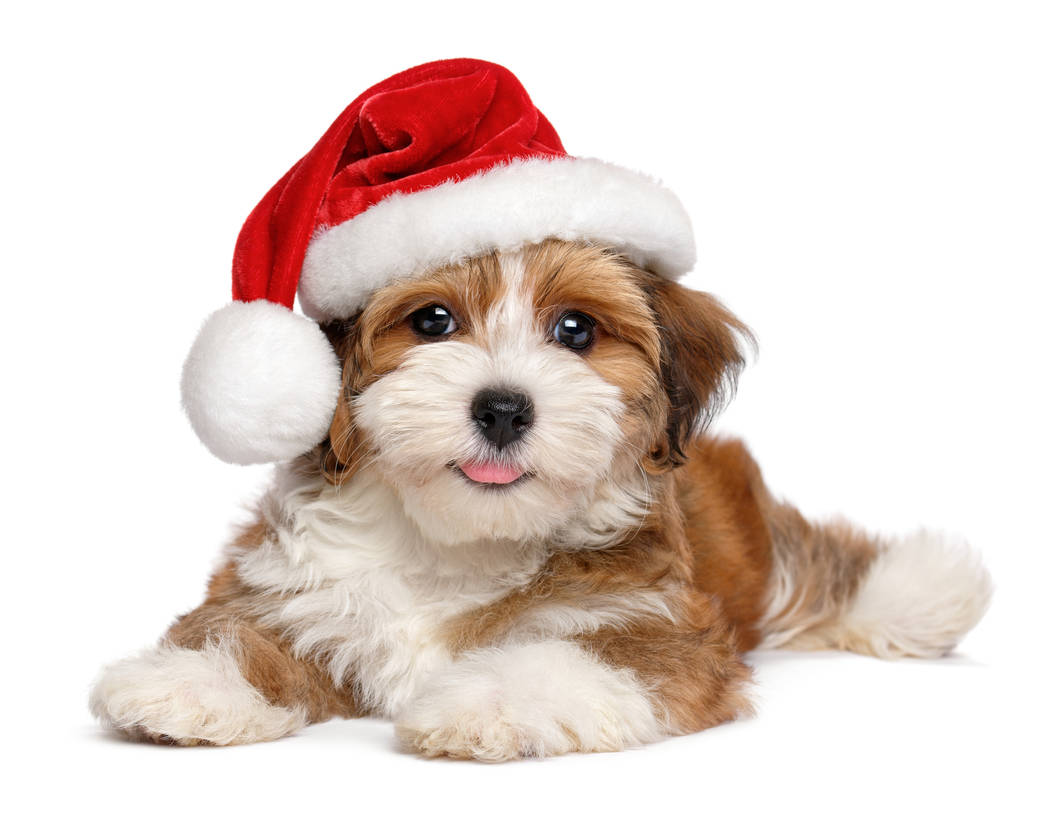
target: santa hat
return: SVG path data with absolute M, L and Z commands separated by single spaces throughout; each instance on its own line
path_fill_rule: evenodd
M 206 320 L 185 364 L 182 382 L 183 403 L 197 434 L 216 456 L 233 463 L 256 463 L 290 459 L 311 449 L 326 436 L 342 385 L 339 362 L 317 323 L 353 316 L 375 290 L 397 280 L 497 249 L 509 250 L 550 238 L 597 243 L 621 251 L 639 266 L 677 280 L 694 265 L 694 245 L 689 219 L 674 194 L 647 176 L 602 161 L 568 156 L 554 128 L 532 103 L 518 79 L 502 66 L 476 60 L 458 59 L 430 63 L 402 72 L 370 88 L 345 109 L 316 145 L 275 184 L 249 216 L 239 236 L 233 262 L 233 302 Z M 296 295 L 307 318 L 292 311 Z

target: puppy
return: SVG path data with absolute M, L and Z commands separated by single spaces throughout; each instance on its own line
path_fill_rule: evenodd
M 883 657 L 943 655 L 979 620 L 990 599 L 990 580 L 972 551 L 927 534 L 882 541 L 844 523 L 815 524 L 771 496 L 742 443 L 703 435 L 703 428 L 732 391 L 751 333 L 715 299 L 655 274 L 615 247 L 578 240 L 547 239 L 417 271 L 373 290 L 359 313 L 326 322 L 323 330 L 341 364 L 336 411 L 313 450 L 279 466 L 252 523 L 236 536 L 200 607 L 179 618 L 155 648 L 106 668 L 91 694 L 91 709 L 104 723 L 135 737 L 182 745 L 247 743 L 278 738 L 334 716 L 378 715 L 391 719 L 405 748 L 427 755 L 500 761 L 529 756 L 616 750 L 717 725 L 749 712 L 747 651 L 757 646 L 847 650 Z

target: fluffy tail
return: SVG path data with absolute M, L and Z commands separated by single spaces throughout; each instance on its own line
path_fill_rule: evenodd
M 887 658 L 906 656 L 931 657 L 946 655 L 983 616 L 992 595 L 991 579 L 975 551 L 962 541 L 922 531 L 898 540 L 882 541 L 864 534 L 845 522 L 810 524 L 791 506 L 770 502 L 762 508 L 773 540 L 773 569 L 765 617 L 762 622 L 763 646 L 802 649 L 841 649 Z

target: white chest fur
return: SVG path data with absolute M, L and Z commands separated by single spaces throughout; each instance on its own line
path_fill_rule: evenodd
M 292 640 L 296 653 L 321 660 L 335 681 L 354 686 L 363 706 L 386 716 L 397 716 L 428 676 L 446 667 L 452 658 L 438 635 L 443 622 L 463 612 L 492 601 L 530 580 L 545 558 L 542 548 L 493 541 L 445 548 L 425 540 L 404 511 L 395 492 L 372 474 L 362 473 L 340 488 L 332 487 L 289 466 L 278 468 L 274 486 L 263 502 L 263 515 L 275 533 L 256 549 L 240 553 L 239 573 L 244 581 L 263 593 L 258 608 L 265 624 L 281 629 Z

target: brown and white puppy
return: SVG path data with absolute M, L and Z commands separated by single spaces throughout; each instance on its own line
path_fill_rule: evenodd
M 582 243 L 551 242 L 484 256 L 378 289 L 359 316 L 326 327 L 344 367 L 342 397 L 327 440 L 312 453 L 279 468 L 251 526 L 234 540 L 200 607 L 179 618 L 156 648 L 107 668 L 93 691 L 91 708 L 104 722 L 132 735 L 181 744 L 234 744 L 278 738 L 314 721 L 368 714 L 389 717 L 406 746 L 421 753 L 495 761 L 578 751 L 614 750 L 720 724 L 748 711 L 746 651 L 759 645 L 846 649 L 883 657 L 943 655 L 980 619 L 990 597 L 990 581 L 972 551 L 928 535 L 882 542 L 844 524 L 816 525 L 771 497 L 742 443 L 697 435 L 731 390 L 750 334 L 715 298 L 646 273 L 620 255 Z

